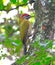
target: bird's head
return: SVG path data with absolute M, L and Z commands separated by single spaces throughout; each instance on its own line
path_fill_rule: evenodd
M 21 15 L 21 17 L 26 19 L 30 19 L 32 17 L 28 14 L 25 13 Z

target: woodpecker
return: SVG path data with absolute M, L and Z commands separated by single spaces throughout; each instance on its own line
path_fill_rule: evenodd
M 31 16 L 30 15 L 25 13 L 25 14 L 20 15 L 19 19 L 20 29 L 20 37 L 22 41 L 24 48 L 24 53 L 26 56 L 27 50 L 27 43 L 26 45 L 27 41 L 29 32 L 29 30 L 31 26 L 30 21 L 29 23 L 29 19 Z

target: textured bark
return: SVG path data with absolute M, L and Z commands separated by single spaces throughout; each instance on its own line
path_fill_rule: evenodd
M 55 9 L 52 7 L 54 7 L 52 2 L 50 1 L 52 0 L 48 1 L 50 0 L 36 0 L 34 4 L 35 14 L 35 19 L 34 28 L 35 32 L 39 31 L 38 34 L 39 32 L 42 33 L 42 38 L 40 39 L 53 39 L 53 33 L 54 35 L 53 31 L 55 30 L 53 30 L 54 16 L 54 10 L 52 10 L 52 8 Z M 43 28 L 41 28 L 44 23 L 46 26 L 46 30 L 41 30 L 43 31 L 39 30 Z M 37 34 L 34 34 L 34 38 L 36 35 Z

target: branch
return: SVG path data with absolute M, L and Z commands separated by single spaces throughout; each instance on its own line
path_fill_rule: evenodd
M 17 8 L 11 8 L 9 11 L 8 9 L 8 13 L 10 11 L 16 9 L 21 6 L 25 6 L 30 3 L 25 3 L 27 4 L 21 4 L 17 6 L 15 7 Z M 4 10 L 0 10 L 1 11 L 7 11 L 7 10 L 3 9 Z
M 28 3 L 19 5 L 15 8 L 11 8 L 9 11 L 19 8 L 21 6 L 26 6 Z

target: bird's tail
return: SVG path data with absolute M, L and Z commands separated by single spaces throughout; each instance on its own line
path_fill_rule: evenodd
M 23 41 L 24 53 L 25 56 L 27 53 L 27 47 L 26 43 L 27 39 L 25 38 L 24 37 Z

